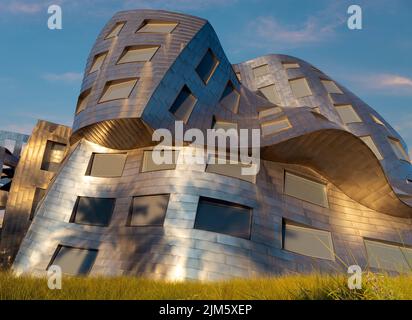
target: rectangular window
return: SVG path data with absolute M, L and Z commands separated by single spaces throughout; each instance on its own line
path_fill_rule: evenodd
M 197 229 L 215 232 L 229 235 L 246 239 L 250 239 L 251 227 L 252 209 L 248 207 L 229 202 L 208 198 L 200 197 L 198 205 L 194 228 Z
M 353 108 L 352 105 L 335 105 L 335 108 L 344 124 L 354 123 L 358 122 L 362 122 L 361 118 L 359 116 Z
M 59 245 L 56 250 L 55 254 L 53 256 L 48 268 L 52 265 L 57 265 L 62 269 L 62 273 L 75 276 L 82 275 L 87 275 L 91 270 L 96 259 L 98 251 L 94 249 L 88 249 L 76 248 L 67 246 Z
M 374 120 L 374 122 L 380 125 L 385 126 L 385 125 L 379 118 L 372 114 L 370 114 L 372 119 Z
M 105 38 L 106 39 L 112 38 L 118 36 L 118 35 L 122 29 L 125 24 L 125 22 L 118 22 L 111 30 Z
M 237 123 L 228 122 L 220 121 L 216 121 L 214 124 L 213 129 L 218 130 L 218 129 L 222 129 L 226 131 L 230 129 L 235 129 L 236 131 L 238 130 L 238 126 Z
M 159 46 L 130 46 L 125 48 L 117 63 L 118 64 L 126 63 L 139 62 L 145 62 L 150 61 L 159 48 Z
M 202 79 L 205 84 L 207 84 L 210 79 L 211 78 L 219 63 L 219 61 L 212 51 L 209 48 L 206 53 L 203 57 L 196 69 L 196 71 L 200 78 Z
M 281 103 L 280 98 L 277 92 L 276 88 L 274 84 L 268 86 L 259 88 L 259 90 L 264 96 L 268 100 L 273 103 L 278 105 L 279 104 Z
M 409 162 L 409 158 L 406 152 L 401 143 L 398 139 L 392 137 L 388 137 L 388 139 L 393 150 L 396 155 L 399 159 L 404 160 Z
M 76 114 L 77 114 L 84 110 L 87 106 L 91 91 L 91 89 L 87 89 L 89 90 L 86 90 L 82 93 L 79 96 L 77 105 L 76 110 Z
M 124 153 L 120 154 L 106 154 L 92 153 L 91 160 L 89 164 L 89 168 L 87 170 L 86 175 L 97 177 L 118 177 L 122 176 L 123 171 L 125 163 L 127 156 L 128 155 Z
M 373 152 L 378 159 L 378 160 L 382 160 L 383 158 L 376 145 L 373 140 L 371 136 L 364 136 L 359 138 L 368 145 L 368 146 Z
M 59 167 L 60 164 L 64 157 L 66 146 L 66 144 L 60 143 L 53 141 L 48 140 L 46 146 L 42 161 L 41 168 L 41 170 L 56 172 Z
M 103 226 L 108 226 L 110 222 L 113 212 L 115 204 L 115 199 L 111 198 L 98 198 L 86 197 L 78 196 L 70 221 L 72 223 L 82 224 L 86 225 Z
M 327 196 L 326 185 L 288 172 L 285 172 L 285 181 L 284 190 L 285 194 L 306 201 L 325 207 L 328 207 L 328 201 Z
M 182 89 L 169 110 L 177 119 L 181 120 L 186 124 L 188 121 L 193 110 L 197 100 L 188 87 L 185 85 Z
M 309 86 L 307 81 L 306 78 L 300 78 L 296 79 L 288 80 L 291 87 L 293 93 L 296 98 L 301 98 L 312 95 L 312 93 Z
M 239 93 L 234 86 L 231 81 L 229 81 L 226 86 L 224 91 L 220 99 L 220 103 L 225 107 L 233 112 L 237 114 L 238 112 L 240 98 L 240 94 Z
M 165 170 L 172 170 L 176 169 L 177 158 L 178 156 L 178 151 L 170 150 L 158 151 L 154 151 L 150 150 L 148 151 L 144 151 L 142 168 L 140 172 L 147 172 Z M 157 164 L 154 160 L 154 156 L 158 156 L 161 161 L 162 159 L 164 163 Z
M 281 119 L 265 122 L 261 124 L 262 135 L 265 136 L 280 132 L 281 131 L 291 128 L 291 125 L 287 117 L 282 117 Z
M 46 192 L 46 189 L 40 188 L 36 188 L 35 191 L 32 203 L 32 205 L 29 219 L 31 220 L 33 219 L 35 215 L 36 209 L 39 203 L 40 203 L 44 196 Z
M 131 212 L 129 217 L 128 226 L 163 226 L 169 200 L 169 194 L 162 194 L 158 195 L 154 195 L 142 196 L 133 197 Z
M 90 69 L 89 74 L 99 70 L 101 67 L 107 55 L 107 52 L 106 52 L 99 54 L 95 56 L 91 67 Z
M 410 266 L 412 249 L 406 248 L 400 245 L 388 244 L 383 242 L 370 240 L 365 239 L 364 241 L 367 253 L 368 261 L 370 267 L 382 270 L 394 271 L 403 272 L 411 270 L 411 264 Z
M 285 69 L 293 69 L 298 68 L 301 66 L 297 63 L 293 63 L 283 62 L 282 64 Z
M 299 254 L 316 258 L 325 259 L 334 261 L 335 260 L 333 244 L 331 234 L 330 232 L 299 225 L 295 223 L 287 221 L 284 221 L 283 226 L 283 249 L 289 251 L 294 252 Z
M 253 73 L 255 78 L 257 78 L 265 75 L 269 73 L 269 69 L 267 64 L 263 65 L 253 68 Z
M 0 209 L 0 230 L 1 228 L 3 223 L 5 211 L 5 208 L 3 207 L 1 208 Z M 0 231 L 0 236 L 1 234 L 1 229 Z
M 278 113 L 282 112 L 282 108 L 280 107 L 274 107 L 260 111 L 259 112 L 259 119 L 273 115 L 280 114 Z
M 223 163 L 218 163 L 218 159 L 213 157 L 209 159 L 205 172 L 214 173 L 221 175 L 235 178 L 254 183 L 256 182 L 256 175 L 248 175 L 242 174 L 242 168 L 250 168 L 252 164 L 244 164 L 240 162 L 236 163 L 230 163 L 229 158 Z
M 130 95 L 138 80 L 136 77 L 132 79 L 126 79 L 110 81 L 106 83 L 103 93 L 99 101 L 99 103 L 120 99 L 127 99 Z
M 178 24 L 177 22 L 164 21 L 156 20 L 144 20 L 144 21 L 137 31 L 137 33 L 170 33 L 175 29 Z
M 338 87 L 334 81 L 328 80 L 321 80 L 321 81 L 328 93 L 337 94 L 343 94 L 343 93 L 339 87 Z

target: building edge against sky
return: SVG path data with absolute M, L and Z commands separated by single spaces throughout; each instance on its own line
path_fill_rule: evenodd
M 317 270 L 335 272 L 355 263 L 372 270 L 409 271 L 412 265 L 412 170 L 405 143 L 396 131 L 378 113 L 347 89 L 307 62 L 285 55 L 268 55 L 234 65 L 230 64 L 211 25 L 204 19 L 166 11 L 136 10 L 116 13 L 102 30 L 88 58 L 72 128 L 39 121 L 16 168 L 9 192 L 0 244 L 1 263 L 19 273 L 42 275 L 51 264 L 60 265 L 66 274 L 115 275 L 137 275 L 166 279 L 194 279 L 209 280 Z M 159 128 L 174 130 L 175 120 L 184 121 L 185 129 L 198 128 L 204 132 L 211 128 L 261 129 L 261 168 L 257 176 L 241 176 L 241 165 L 188 165 L 182 164 L 156 165 L 151 159 L 152 131 Z M 175 159 L 193 150 L 189 147 L 171 147 Z

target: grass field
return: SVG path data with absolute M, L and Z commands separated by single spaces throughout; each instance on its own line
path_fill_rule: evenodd
M 15 277 L 8 273 L 0 273 L 0 299 L 79 299 L 83 300 L 92 299 L 289 299 L 412 299 L 412 276 L 400 276 L 394 277 L 372 274 L 363 275 L 362 290 L 349 290 L 347 286 L 347 277 L 314 274 L 253 279 L 239 279 L 217 282 L 210 282 L 202 283 L 193 281 L 177 282 L 170 282 L 128 277 L 108 278 L 100 278 L 96 277 L 80 278 L 69 277 L 63 278 L 61 290 L 49 290 L 46 279 L 26 277 Z

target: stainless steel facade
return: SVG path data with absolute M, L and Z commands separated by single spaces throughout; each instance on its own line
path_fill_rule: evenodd
M 364 239 L 371 239 L 412 247 L 412 183 L 407 182 L 412 176 L 410 160 L 400 158 L 407 148 L 401 137 L 379 114 L 348 90 L 328 77 L 309 63 L 293 57 L 281 55 L 269 55 L 234 65 L 230 64 L 211 25 L 203 19 L 165 11 L 137 10 L 117 13 L 102 30 L 89 56 L 70 139 L 70 149 L 55 178 L 48 186 L 47 192 L 21 245 L 12 268 L 18 273 L 43 274 L 58 252 L 59 246 L 98 250 L 90 275 L 142 275 L 154 278 L 209 280 L 317 270 L 335 272 L 355 263 L 367 268 L 368 262 Z M 170 110 L 183 87 L 188 89 L 196 101 L 185 124 L 185 129 L 198 128 L 205 132 L 216 122 L 233 123 L 243 129 L 269 128 L 261 137 L 261 168 L 254 182 L 207 171 L 206 165 L 177 164 L 174 169 L 142 172 L 143 153 L 154 145 L 151 136 L 155 129 L 166 128 L 174 132 L 176 117 Z M 233 203 L 252 209 L 250 239 L 194 228 L 199 200 L 204 197 Z M 284 250 L 284 220 L 330 232 L 333 244 L 333 259 L 315 258 Z M 127 223 L 134 196 L 169 194 L 166 212 L 162 226 L 131 226 Z M 106 227 L 76 223 L 73 216 L 79 197 L 110 198 L 116 199 L 110 222 Z M 323 207 L 285 194 L 285 172 L 291 172 L 323 183 L 326 187 L 328 205 Z M 120 177 L 95 177 L 87 174 L 94 153 L 127 153 L 123 171 Z M 99 102 L 110 85 L 131 79 L 138 80 L 127 98 Z M 146 62 L 118 63 L 127 48 L 144 48 L 158 45 L 157 52 Z M 205 82 L 196 70 L 209 50 L 217 60 Z M 162 25 L 169 23 L 176 25 L 167 32 L 138 32 L 146 23 Z M 228 84 L 239 94 L 235 107 L 230 108 L 222 97 Z M 192 151 L 192 146 L 174 147 L 180 155 Z M 96 72 L 89 71 L 103 54 L 104 60 Z M 119 29 L 117 35 L 108 38 L 114 29 Z M 279 120 L 287 124 L 279 129 Z

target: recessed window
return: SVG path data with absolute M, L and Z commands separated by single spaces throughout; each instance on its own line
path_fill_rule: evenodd
M 170 33 L 175 29 L 178 24 L 177 22 L 164 21 L 156 20 L 144 20 L 144 21 L 137 31 L 137 33 Z
M 378 159 L 378 160 L 382 160 L 383 158 L 376 145 L 373 140 L 371 136 L 364 136 L 359 138 L 368 145 L 368 146 L 373 152 Z
M 283 117 L 281 118 L 276 120 L 265 122 L 261 124 L 262 135 L 265 136 L 280 132 L 281 131 L 291 128 L 291 125 L 287 117 Z
M 210 49 L 209 48 L 199 64 L 196 69 L 196 71 L 205 84 L 207 84 L 210 79 L 211 78 L 219 63 L 218 59 Z
M 115 204 L 115 199 L 111 198 L 104 198 L 82 197 L 78 197 L 70 220 L 71 223 L 99 226 L 108 226 L 110 222 L 113 212 Z
M 237 91 L 231 81 L 229 81 L 226 86 L 224 91 L 220 99 L 220 103 L 228 109 L 230 110 L 234 113 L 238 113 L 239 106 L 240 96 L 239 92 Z
M 312 108 L 312 111 L 317 113 L 320 114 L 321 114 L 320 109 L 319 107 L 316 107 Z
M 5 211 L 5 208 L 4 207 L 0 207 L 0 232 L 1 230 L 1 228 L 3 223 Z M 1 233 L 0 234 L 1 236 Z
M 283 228 L 283 249 L 289 251 L 303 255 L 317 258 L 330 260 L 334 261 L 335 260 L 333 244 L 330 232 L 316 229 L 296 224 L 288 221 L 284 221 Z
M 182 89 L 169 110 L 177 119 L 181 120 L 186 124 L 188 121 L 193 110 L 197 100 L 188 87 L 185 85 Z
M 353 109 L 352 105 L 335 105 L 335 108 L 344 124 L 354 123 L 363 121 L 361 119 L 355 110 Z
M 118 36 L 118 35 L 122 29 L 125 24 L 125 22 L 118 22 L 111 30 L 105 38 L 106 39 L 112 38 Z
M 36 209 L 38 205 L 43 198 L 46 192 L 46 189 L 40 188 L 36 188 L 35 191 L 32 203 L 32 205 L 29 220 L 31 220 L 33 219 L 35 215 Z
M 312 93 L 309 86 L 307 81 L 306 78 L 299 78 L 297 79 L 289 80 L 289 83 L 291 87 L 293 93 L 296 98 L 301 98 L 312 95 Z
M 278 105 L 279 104 L 281 103 L 280 98 L 277 92 L 276 88 L 274 84 L 271 85 L 259 88 L 259 90 L 266 98 L 268 100 L 273 103 Z
M 163 194 L 159 195 L 138 196 L 133 198 L 131 212 L 129 217 L 128 226 L 161 226 L 163 225 L 167 209 L 169 198 L 169 194 Z
M 372 114 L 370 114 L 372 119 L 374 120 L 374 122 L 380 125 L 385 126 L 385 125 L 379 118 Z
M 260 111 L 259 112 L 259 119 L 273 115 L 274 115 L 278 114 L 282 112 L 282 108 L 280 107 L 274 107 Z
M 407 178 L 406 180 L 407 184 L 412 184 L 412 177 L 411 179 Z
M 343 93 L 339 87 L 338 87 L 334 81 L 328 80 L 321 80 L 321 81 L 328 93 L 337 94 L 343 94 Z
M 399 159 L 404 160 L 409 162 L 409 158 L 407 154 L 400 141 L 400 140 L 397 139 L 392 137 L 388 137 L 388 139 L 392 148 L 396 155 Z
M 125 163 L 127 156 L 128 155 L 124 153 L 120 154 L 105 154 L 93 153 L 91 157 L 90 163 L 86 175 L 97 177 L 118 177 L 122 176 L 123 171 Z
M 239 81 L 243 80 L 242 79 L 241 76 L 241 73 L 240 72 L 236 72 L 236 76 Z
M 145 62 L 150 61 L 159 48 L 159 46 L 130 46 L 125 48 L 122 54 L 117 63 L 118 64 L 126 63 L 139 62 Z
M 400 245 L 390 244 L 378 241 L 369 240 L 365 239 L 364 241 L 367 253 L 368 261 L 370 267 L 375 268 L 380 270 L 384 270 L 402 272 L 411 271 L 410 263 L 412 262 L 412 249 L 404 247 Z
M 130 95 L 138 80 L 135 78 L 131 79 L 126 79 L 110 81 L 106 83 L 102 96 L 99 101 L 99 103 L 120 99 L 125 99 L 129 98 Z
M 213 129 L 218 130 L 218 129 L 222 129 L 226 131 L 232 129 L 238 130 L 238 124 L 233 122 L 219 121 L 215 121 L 214 126 L 213 124 Z
M 285 69 L 293 69 L 298 68 L 301 66 L 297 63 L 295 63 L 283 62 L 282 64 Z
M 251 168 L 251 164 L 244 164 L 240 162 L 235 163 L 231 163 L 229 159 L 223 159 L 222 163 L 218 163 L 218 159 L 212 157 L 208 162 L 206 169 L 206 172 L 219 174 L 225 176 L 232 177 L 253 183 L 257 182 L 256 181 L 256 175 L 250 175 L 242 174 L 242 168 Z
M 60 266 L 62 273 L 75 276 L 82 275 L 87 275 L 91 270 L 96 259 L 98 251 L 93 249 L 87 249 L 77 248 L 59 245 L 56 250 L 55 254 L 53 256 L 49 266 L 54 265 Z
M 86 90 L 82 93 L 79 96 L 77 105 L 76 110 L 76 114 L 77 114 L 84 110 L 87 106 L 89 99 L 91 91 L 91 89 L 87 89 L 89 90 Z
M 172 150 L 150 150 L 144 151 L 143 158 L 143 162 L 141 172 L 147 172 L 165 170 L 172 170 L 176 169 L 177 158 L 178 156 L 178 151 Z M 156 156 L 159 160 L 157 163 L 155 158 Z
M 100 70 L 101 67 L 107 55 L 107 52 L 105 52 L 100 54 L 99 54 L 95 56 L 91 67 L 89 73 L 89 74 L 94 72 Z
M 209 198 L 200 197 L 198 205 L 194 228 L 197 229 L 221 233 L 250 240 L 251 227 L 252 209 L 248 207 L 233 203 Z
M 66 146 L 66 144 L 60 143 L 53 141 L 48 140 L 46 146 L 45 151 L 43 157 L 41 166 L 41 170 L 56 172 L 60 164 L 64 157 Z
M 253 71 L 254 77 L 257 78 L 265 75 L 269 73 L 269 68 L 267 64 L 266 64 L 264 65 L 263 65 L 256 67 L 252 69 Z
M 328 201 L 327 196 L 326 185 L 322 183 L 306 178 L 287 172 L 285 172 L 285 179 L 284 190 L 285 194 L 293 197 L 319 205 L 324 207 L 328 207 Z

